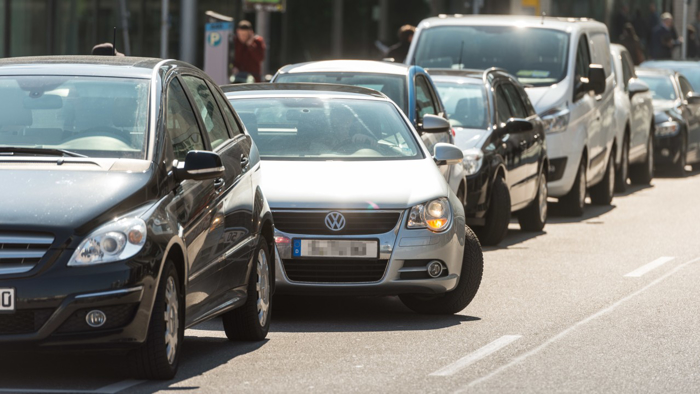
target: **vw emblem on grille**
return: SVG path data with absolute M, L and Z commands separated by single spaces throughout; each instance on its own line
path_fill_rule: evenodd
M 344 228 L 346 224 L 345 217 L 341 213 L 337 212 L 331 212 L 325 216 L 325 223 L 328 228 L 332 231 L 339 231 Z

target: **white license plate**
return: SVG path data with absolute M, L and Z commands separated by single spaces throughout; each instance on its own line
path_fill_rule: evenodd
M 345 258 L 378 258 L 378 240 L 319 240 L 295 239 L 293 242 L 293 257 L 322 257 Z
M 0 288 L 0 312 L 15 312 L 15 289 L 11 288 Z

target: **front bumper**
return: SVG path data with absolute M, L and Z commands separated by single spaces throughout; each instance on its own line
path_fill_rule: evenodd
M 550 162 L 555 164 L 551 170 L 555 172 L 548 182 L 548 192 L 550 197 L 562 197 L 569 193 L 574 183 L 581 159 L 582 152 L 585 146 L 583 142 L 577 143 L 577 137 L 571 129 L 563 132 L 546 135 L 548 154 L 550 158 Z
M 488 190 L 490 182 L 490 171 L 483 166 L 481 170 L 474 175 L 470 175 L 467 179 L 467 188 L 468 192 L 467 197 L 467 203 L 465 211 L 466 221 L 467 225 L 483 225 L 485 222 L 485 216 L 488 209 Z
M 654 162 L 660 165 L 669 165 L 678 162 L 681 153 L 682 137 L 680 133 L 676 133 L 678 134 L 660 137 L 656 136 L 654 138 Z

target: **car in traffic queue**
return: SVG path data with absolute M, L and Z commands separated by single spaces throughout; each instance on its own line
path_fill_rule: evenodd
M 269 201 L 275 221 L 275 240 L 278 251 L 276 265 L 276 292 L 281 293 L 338 295 L 398 295 L 405 305 L 418 313 L 435 314 L 454 314 L 464 309 L 477 294 L 483 271 L 483 257 L 479 241 L 465 222 L 463 205 L 438 170 L 438 166 L 462 164 L 463 152 L 451 144 L 437 143 L 431 153 L 425 146 L 409 120 L 392 100 L 376 90 L 344 85 L 289 83 L 231 85 L 222 87 L 259 147 L 265 177 L 262 186 Z M 423 132 L 442 133 L 450 129 L 449 121 L 431 114 L 423 116 Z
M 264 340 L 269 328 L 274 273 L 269 269 L 274 257 L 272 213 L 260 188 L 259 152 L 219 88 L 201 70 L 181 61 L 128 57 L 88 56 L 0 59 L 0 182 L 3 186 L 0 223 L 0 349 L 15 348 L 126 350 L 136 377 L 167 380 L 175 375 L 181 357 L 185 328 L 221 315 L 225 331 L 230 340 Z
M 655 114 L 654 149 L 654 160 L 656 168 L 668 168 L 677 176 L 684 176 L 686 172 L 685 165 L 690 164 L 697 167 L 700 162 L 700 93 L 696 93 L 687 79 L 679 73 L 671 70 L 662 70 L 637 68 L 636 72 L 638 77 L 648 85 L 652 94 Z
M 646 60 L 639 65 L 638 68 L 664 69 L 676 71 L 685 77 L 693 88 L 694 91 L 700 91 L 700 62 L 693 60 Z
M 325 83 L 351 85 L 369 88 L 382 92 L 397 104 L 411 121 L 414 127 L 419 133 L 428 150 L 432 152 L 436 143 L 454 143 L 454 135 L 452 129 L 441 132 L 423 132 L 423 117 L 427 114 L 446 117 L 444 106 L 429 74 L 420 67 L 381 61 L 357 60 L 330 60 L 289 65 L 281 68 L 272 78 L 272 83 Z M 441 166 L 440 171 L 461 200 L 466 202 L 466 180 L 461 165 Z
M 543 124 L 523 88 L 517 80 L 503 70 L 493 68 L 488 70 L 466 70 L 428 69 L 438 90 L 447 111 L 450 123 L 455 132 L 455 145 L 463 150 L 464 157 L 463 162 L 468 181 L 467 190 L 466 222 L 473 228 L 482 245 L 496 245 L 506 236 L 512 212 L 516 215 L 522 229 L 528 231 L 540 231 L 544 228 L 547 217 L 547 188 L 548 162 Z
M 595 205 L 610 205 L 614 194 L 615 174 L 617 152 L 622 142 L 616 140 L 614 116 L 615 108 L 611 57 L 607 27 L 602 23 L 583 18 L 563 18 L 505 15 L 442 15 L 419 22 L 405 63 L 432 69 L 485 69 L 496 67 L 504 69 L 524 85 L 532 103 L 545 124 L 549 161 L 548 196 L 557 198 L 561 213 L 570 216 L 583 215 L 587 194 Z
M 643 184 L 647 185 L 652 181 L 654 168 L 653 155 L 654 129 L 655 125 L 652 101 L 652 96 L 647 85 L 636 76 L 634 64 L 630 54 L 624 46 L 617 44 L 611 44 L 611 50 L 615 80 L 615 121 L 617 129 L 616 141 L 622 141 L 618 152 L 615 191 L 624 192 L 627 188 L 627 180 L 630 179 L 635 184 Z

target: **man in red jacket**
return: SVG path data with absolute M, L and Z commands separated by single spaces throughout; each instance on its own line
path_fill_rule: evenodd
M 254 77 L 256 82 L 261 82 L 262 63 L 265 57 L 266 47 L 264 40 L 261 36 L 255 35 L 250 22 L 243 20 L 238 23 L 234 43 L 235 50 L 234 67 L 234 75 L 245 71 Z

